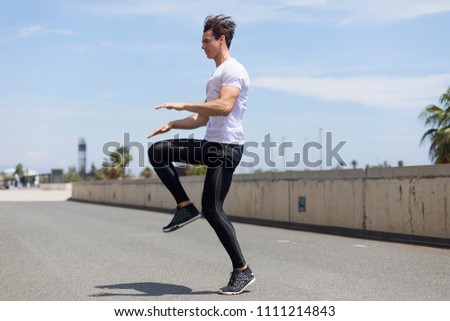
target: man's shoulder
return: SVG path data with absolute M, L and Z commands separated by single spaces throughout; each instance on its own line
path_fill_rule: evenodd
M 247 73 L 245 66 L 236 59 L 234 58 L 230 58 L 226 65 L 224 67 L 223 72 L 228 73 L 226 72 L 237 73 Z
M 245 69 L 244 65 L 239 61 L 236 58 L 232 57 L 229 60 L 229 64 L 227 65 L 231 66 L 235 66 L 240 67 Z

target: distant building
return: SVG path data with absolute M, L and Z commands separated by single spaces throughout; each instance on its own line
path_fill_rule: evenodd
M 64 174 L 62 169 L 52 169 L 51 171 L 50 182 L 55 184 L 59 184 L 64 183 Z
M 40 184 L 40 174 L 36 170 L 25 168 L 21 177 L 18 175 L 15 168 L 9 168 L 0 173 L 1 179 L 0 178 L 1 183 L 4 188 L 8 188 L 33 187 L 38 187 Z

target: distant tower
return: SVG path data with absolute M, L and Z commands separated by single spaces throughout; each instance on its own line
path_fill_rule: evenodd
M 84 138 L 80 138 L 79 140 L 78 149 L 78 164 L 79 166 L 78 171 L 81 177 L 84 178 L 86 175 L 86 143 Z

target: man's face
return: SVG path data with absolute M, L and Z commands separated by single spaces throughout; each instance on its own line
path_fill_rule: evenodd
M 220 36 L 222 37 L 218 39 L 220 40 L 216 40 L 212 32 L 212 30 L 208 30 L 203 34 L 202 43 L 202 48 L 209 59 L 214 59 L 220 51 L 221 43 L 222 43 L 221 38 L 225 37 L 224 36 Z

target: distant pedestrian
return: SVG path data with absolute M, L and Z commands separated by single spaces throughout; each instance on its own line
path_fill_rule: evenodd
M 149 159 L 156 173 L 174 197 L 177 204 L 172 221 L 163 228 L 163 232 L 172 232 L 201 217 L 200 212 L 190 200 L 181 184 L 173 162 L 180 162 L 195 165 L 206 165 L 207 169 L 202 198 L 202 214 L 214 230 L 232 261 L 233 270 L 228 285 L 218 291 L 222 294 L 241 294 L 248 285 L 256 281 L 253 273 L 244 258 L 233 225 L 223 210 L 223 204 L 231 184 L 233 174 L 241 159 L 243 151 L 244 137 L 242 123 L 243 115 L 247 107 L 249 84 L 249 78 L 244 66 L 231 56 L 229 50 L 234 33 L 236 24 L 230 17 L 222 15 L 208 16 L 205 20 L 202 41 L 202 48 L 208 58 L 215 60 L 216 68 L 206 86 L 206 99 L 204 103 L 173 102 L 160 105 L 155 109 L 185 110 L 193 113 L 190 117 L 168 122 L 147 136 L 149 138 L 176 129 L 192 129 L 207 126 L 204 139 L 175 139 L 156 142 L 148 150 Z

